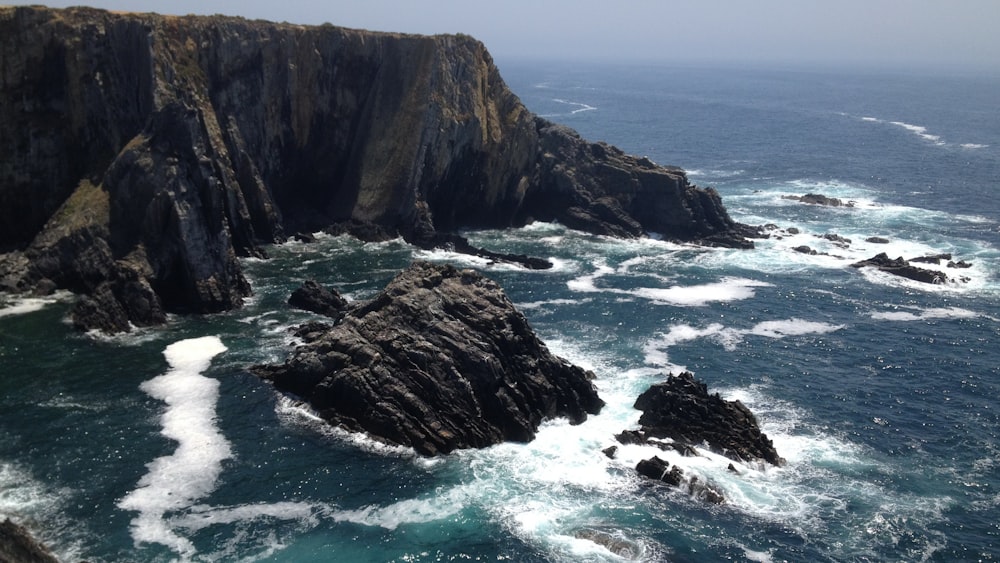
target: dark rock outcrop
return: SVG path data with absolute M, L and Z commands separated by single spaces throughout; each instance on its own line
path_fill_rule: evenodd
M 58 559 L 43 545 L 33 538 L 25 528 L 13 522 L 9 519 L 5 519 L 0 525 L 0 562 L 21 563 L 58 563 Z
M 237 257 L 260 254 L 261 244 L 283 240 L 286 232 L 311 232 L 339 224 L 371 236 L 402 237 L 416 245 L 436 244 L 461 228 L 500 228 L 540 220 L 560 221 L 573 228 L 624 238 L 656 232 L 670 239 L 747 248 L 756 230 L 732 222 L 715 190 L 693 187 L 682 170 L 631 157 L 608 145 L 587 142 L 570 130 L 533 116 L 505 85 L 483 44 L 465 35 L 424 37 L 343 29 L 328 25 L 309 27 L 222 17 L 175 17 L 78 8 L 0 7 L 0 129 L 0 276 L 4 287 L 28 292 L 44 277 L 105 304 L 118 300 L 122 314 L 95 321 L 81 310 L 77 324 L 110 330 L 157 322 L 160 311 L 203 313 L 238 308 L 250 291 Z M 130 291 L 118 279 L 136 279 L 151 290 L 149 307 L 127 305 Z
M 847 207 L 854 207 L 854 202 L 850 201 L 845 202 L 837 198 L 830 197 L 820 194 L 809 193 L 801 196 L 794 196 L 790 195 L 786 196 L 781 196 L 785 199 L 793 200 L 808 204 L 834 207 L 838 207 L 842 206 Z
M 483 447 L 506 440 L 531 441 L 541 420 L 562 416 L 577 424 L 604 406 L 593 385 L 591 374 L 552 355 L 496 283 L 475 272 L 418 262 L 403 272 L 372 300 L 353 307 L 339 324 L 324 329 L 313 326 L 300 335 L 307 340 L 284 364 L 253 368 L 257 374 L 273 382 L 277 389 L 302 397 L 328 422 L 392 443 L 408 446 L 425 455 L 444 454 L 458 448 Z
M 289 305 L 301 309 L 317 313 L 335 319 L 342 318 L 350 303 L 335 290 L 324 287 L 314 280 L 307 280 L 292 293 L 288 300 Z
M 895 259 L 891 259 L 884 253 L 881 253 L 869 259 L 857 262 L 851 265 L 855 268 L 872 267 L 888 273 L 916 281 L 932 284 L 942 284 L 948 282 L 948 276 L 942 272 L 917 267 L 912 265 L 906 260 L 901 257 Z
M 694 446 L 705 444 L 713 451 L 737 461 L 748 462 L 763 460 L 774 465 L 781 465 L 785 462 L 778 454 L 771 441 L 761 430 L 754 415 L 740 401 L 725 401 L 717 394 L 709 394 L 705 384 L 696 380 L 690 372 L 684 372 L 652 386 L 636 400 L 635 408 L 644 411 L 639 421 L 642 436 L 645 440 L 666 438 L 685 445 Z

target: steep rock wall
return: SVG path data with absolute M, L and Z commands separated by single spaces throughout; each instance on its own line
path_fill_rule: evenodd
M 320 228 L 343 221 L 368 222 L 417 244 L 430 244 L 458 228 L 519 226 L 533 219 L 561 221 L 574 228 L 629 238 L 656 231 L 672 238 L 730 245 L 748 245 L 713 191 L 692 187 L 682 171 L 631 157 L 608 145 L 588 143 L 571 131 L 533 116 L 505 85 L 483 44 L 467 36 L 415 36 L 351 30 L 328 25 L 309 27 L 222 17 L 183 17 L 115 13 L 83 8 L 0 7 L 0 160 L 0 253 L 0 289 L 29 290 L 43 279 L 91 295 L 97 306 L 121 311 L 102 330 L 128 330 L 128 324 L 159 323 L 163 311 L 208 312 L 236 308 L 250 291 L 237 257 L 259 254 L 261 244 L 283 240 L 285 232 Z

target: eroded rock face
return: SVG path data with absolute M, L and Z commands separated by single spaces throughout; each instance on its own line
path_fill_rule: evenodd
M 740 401 L 726 401 L 717 394 L 709 394 L 705 384 L 696 380 L 690 372 L 684 372 L 652 386 L 636 400 L 635 407 L 643 412 L 639 422 L 643 435 L 648 438 L 667 438 L 693 447 L 704 443 L 715 452 L 737 461 L 748 462 L 763 460 L 774 465 L 782 465 L 784 461 L 775 450 L 771 441 L 760 429 L 755 416 Z
M 327 25 L 311 27 L 220 17 L 173 17 L 78 8 L 0 7 L 0 53 L 5 62 L 0 92 L 0 214 L 0 270 L 4 287 L 28 291 L 43 277 L 88 295 L 125 268 L 153 289 L 156 310 L 208 313 L 238 307 L 250 291 L 237 257 L 260 254 L 259 245 L 284 239 L 286 232 L 313 231 L 336 225 L 361 226 L 364 236 L 401 237 L 420 246 L 454 242 L 457 228 L 519 226 L 533 219 L 555 220 L 595 233 L 634 238 L 653 231 L 670 238 L 729 246 L 753 246 L 743 236 L 753 233 L 729 219 L 716 192 L 693 187 L 681 170 L 631 157 L 608 145 L 586 142 L 571 131 L 533 116 L 506 86 L 482 43 L 463 35 L 426 37 L 350 30 Z M 104 297 L 127 300 L 117 284 L 110 284 Z M 132 325 L 151 321 L 133 316 L 130 307 L 122 307 Z M 65 236 L 80 258 L 63 253 Z
M 380 440 L 411 447 L 423 455 L 444 454 L 458 448 L 483 447 L 505 441 L 531 441 L 541 420 L 562 416 L 577 424 L 604 406 L 591 381 L 593 375 L 551 354 L 496 283 L 475 272 L 418 262 L 401 273 L 375 298 L 352 308 L 338 325 L 317 325 L 300 334 L 308 343 L 296 349 L 284 364 L 254 368 L 256 373 L 273 382 L 277 389 L 303 397 L 326 421 L 353 431 L 362 431 Z

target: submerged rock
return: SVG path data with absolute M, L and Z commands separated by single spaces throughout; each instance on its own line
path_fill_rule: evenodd
M 808 204 L 835 207 L 845 206 L 846 207 L 854 207 L 855 203 L 851 201 L 845 202 L 837 198 L 830 197 L 820 194 L 809 193 L 801 196 L 795 196 L 793 195 L 781 196 L 785 199 L 793 200 Z
M 603 405 L 592 382 L 592 374 L 551 354 L 496 283 L 475 272 L 419 262 L 406 269 L 372 300 L 354 306 L 337 326 L 310 326 L 307 342 L 295 350 L 284 364 L 255 367 L 255 373 L 273 382 L 277 389 L 299 396 L 331 424 L 366 433 L 379 440 L 411 447 L 423 455 L 445 454 L 458 448 L 483 447 L 505 441 L 531 441 L 542 420 L 561 416 L 576 424 L 599 412 Z

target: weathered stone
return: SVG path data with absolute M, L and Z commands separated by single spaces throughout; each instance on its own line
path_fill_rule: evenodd
M 349 302 L 335 290 L 324 287 L 314 280 L 307 280 L 292 293 L 288 300 L 289 305 L 297 308 L 313 312 L 336 319 L 341 318 L 349 306 Z
M 867 243 L 868 242 L 874 244 L 887 244 L 890 242 L 888 238 L 873 236 L 865 239 Z
M 735 460 L 745 462 L 760 460 L 776 465 L 781 465 L 785 462 L 778 454 L 771 441 L 761 430 L 754 415 L 740 401 L 725 401 L 718 394 L 710 395 L 705 384 L 695 380 L 691 373 L 684 372 L 652 386 L 636 400 L 635 408 L 644 411 L 639 421 L 645 438 L 668 438 L 676 442 L 693 446 L 707 444 L 711 450 Z
M 552 355 L 496 283 L 475 272 L 424 263 L 414 263 L 371 300 L 354 306 L 339 324 L 319 333 L 311 326 L 308 339 L 284 364 L 258 367 L 253 370 L 281 390 L 302 397 L 328 422 L 393 443 L 408 446 L 425 455 L 444 454 L 458 448 L 483 447 L 506 440 L 531 441 L 541 420 L 562 416 L 577 424 L 603 407 L 591 380 L 593 375 Z
M 515 227 L 536 219 L 558 221 L 590 232 L 630 238 L 658 232 L 668 238 L 716 246 L 751 247 L 756 230 L 731 221 L 715 191 L 692 186 L 683 171 L 629 156 L 612 146 L 587 142 L 572 131 L 532 115 L 507 87 L 482 43 L 463 35 L 429 37 L 271 23 L 218 16 L 182 18 L 78 8 L 62 10 L 0 6 L 1 55 L 8 63 L 0 93 L 0 227 L 0 260 L 16 262 L 0 268 L 2 286 L 29 290 L 37 277 L 48 277 L 61 286 L 87 295 L 109 279 L 115 262 L 129 255 L 166 312 L 208 313 L 239 307 L 250 291 L 237 257 L 262 255 L 260 244 L 283 240 L 286 232 L 313 232 L 332 226 L 371 241 L 399 236 L 416 245 L 452 244 L 457 250 L 545 268 L 547 261 L 499 254 L 455 242 L 458 229 Z M 26 258 L 33 265 L 27 272 L 17 265 Z
M 895 259 L 891 259 L 884 253 L 881 253 L 869 259 L 853 263 L 852 267 L 858 268 L 867 267 L 874 267 L 881 271 L 916 281 L 933 284 L 942 284 L 948 282 L 948 276 L 942 272 L 920 268 L 912 265 L 901 257 Z

